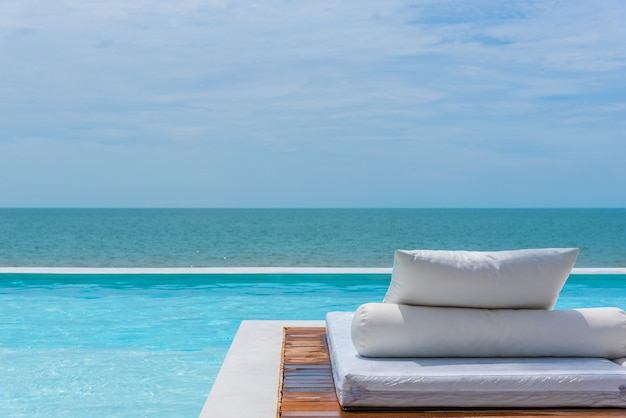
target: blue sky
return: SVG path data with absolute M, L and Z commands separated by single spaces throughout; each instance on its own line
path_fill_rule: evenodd
M 0 5 L 0 207 L 626 207 L 626 1 L 380 1 L 358 0 L 317 1 L 106 0 L 1 0 Z

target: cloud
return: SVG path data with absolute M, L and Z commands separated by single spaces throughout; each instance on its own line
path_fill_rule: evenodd
M 407 204 L 394 193 L 383 191 L 396 175 L 429 177 L 449 193 L 458 192 L 451 179 L 460 175 L 478 184 L 486 179 L 482 173 L 499 173 L 502 178 L 518 178 L 524 170 L 535 170 L 537 179 L 550 171 L 550 160 L 572 176 L 585 159 L 593 162 L 584 172 L 592 177 L 624 162 L 610 149 L 623 147 L 625 118 L 623 73 L 626 66 L 626 7 L 619 1 L 477 1 L 263 1 L 77 1 L 6 0 L 0 4 L 0 94 L 0 162 L 3 179 L 18 159 L 43 153 L 51 159 L 33 158 L 24 165 L 32 168 L 31 183 L 20 183 L 27 193 L 37 193 L 36 178 L 56 178 L 62 171 L 54 159 L 87 172 L 66 199 L 89 190 L 90 183 L 107 190 L 101 200 L 116 202 L 116 187 L 106 188 L 105 171 L 84 168 L 116 166 L 120 176 L 110 179 L 124 189 L 124 180 L 166 196 L 168 190 L 188 190 L 188 177 L 203 182 L 207 195 L 221 189 L 231 199 L 220 204 L 267 204 L 271 201 L 306 205 L 306 190 L 342 187 L 328 194 L 337 197 L 345 187 L 356 191 L 340 203 L 363 202 L 361 184 L 370 183 L 378 196 L 392 196 Z M 166 155 L 172 155 L 171 170 L 181 174 L 166 182 L 154 160 L 164 164 Z M 219 199 L 200 199 L 189 191 L 179 199 L 192 205 L 219 205 Z M 245 184 L 251 172 L 266 185 L 261 194 Z M 5 205 L 19 204 L 20 199 L 7 181 Z M 591 151 L 590 137 L 608 149 Z M 250 201 L 223 190 L 243 190 Z M 207 170 L 198 155 L 210 160 L 212 169 Z M 89 165 L 73 162 L 88 155 Z M 151 195 L 145 202 L 167 202 Z M 125 154 L 137 156 L 137 160 L 116 157 Z M 163 189 L 152 184 L 150 178 L 158 179 Z M 148 175 L 135 174 L 141 166 Z M 584 151 L 569 150 L 572 143 Z

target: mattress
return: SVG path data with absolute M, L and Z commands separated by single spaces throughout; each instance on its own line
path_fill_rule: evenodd
M 515 358 L 366 358 L 358 355 L 351 341 L 351 325 L 353 312 L 332 312 L 327 314 L 326 321 L 329 351 L 336 391 L 340 405 L 347 410 L 389 408 L 473 408 L 477 407 L 492 408 L 585 407 L 613 407 L 626 408 L 626 369 L 611 360 L 599 358 L 529 357 Z

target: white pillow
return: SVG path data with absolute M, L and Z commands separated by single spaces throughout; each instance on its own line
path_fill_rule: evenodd
M 619 365 L 626 368 L 626 357 L 622 357 L 624 358 L 620 358 L 613 360 L 613 361 Z
M 352 340 L 356 350 L 360 355 L 368 357 L 544 357 L 548 356 L 569 357 L 598 357 L 610 359 L 626 357 L 626 312 L 617 308 L 594 308 L 563 310 L 533 310 L 453 308 L 417 306 L 377 303 L 368 303 L 359 307 L 353 317 L 351 328 Z
M 549 248 L 491 252 L 429 250 L 404 251 L 396 249 L 390 285 L 383 302 L 416 305 L 465 307 L 482 308 L 517 308 L 550 309 L 554 306 L 559 294 L 575 263 L 579 250 L 575 248 Z

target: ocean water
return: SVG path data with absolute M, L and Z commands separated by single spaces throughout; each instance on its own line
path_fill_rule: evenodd
M 0 266 L 131 267 L 227 267 L 258 266 L 391 267 L 394 249 L 448 249 L 491 250 L 548 247 L 577 247 L 581 250 L 576 267 L 626 267 L 626 209 L 0 209 Z
M 381 300 L 389 283 L 389 274 L 32 274 L 0 273 L 0 417 L 197 417 L 242 319 L 322 319 L 329 310 L 353 310 L 362 303 Z M 526 210 L 250 210 L 0 209 L 0 267 L 225 267 L 260 266 L 306 267 L 391 267 L 394 248 L 425 248 L 491 250 L 537 247 L 579 247 L 581 251 L 576 267 L 626 267 L 626 210 Z M 626 274 L 586 275 L 571 275 L 562 293 L 556 308 L 611 306 L 626 308 Z

